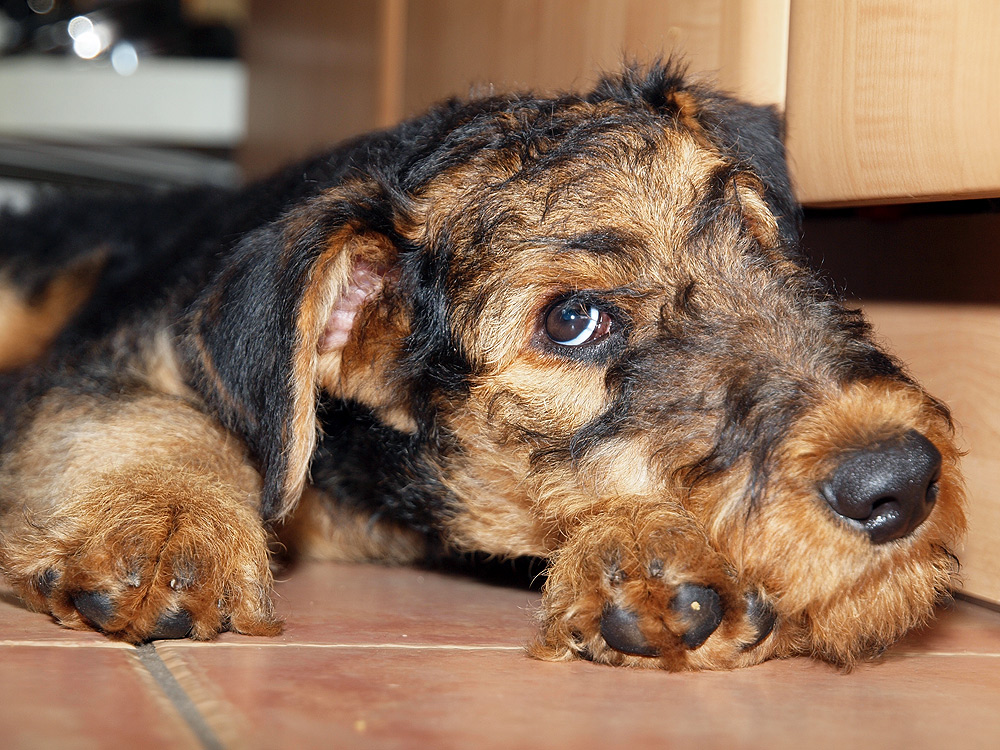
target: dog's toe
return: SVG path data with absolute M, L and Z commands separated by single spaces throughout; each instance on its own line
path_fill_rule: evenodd
M 701 646 L 721 624 L 724 612 L 719 595 L 713 588 L 692 584 L 683 584 L 678 587 L 677 592 L 670 606 L 684 628 L 681 638 L 685 646 L 690 649 L 695 649 Z
M 59 572 L 53 568 L 48 568 L 35 577 L 34 587 L 42 597 L 49 597 L 58 583 L 59 579 Z
M 773 630 L 777 620 L 777 614 L 771 605 L 758 594 L 752 592 L 746 596 L 747 608 L 747 617 L 750 624 L 755 628 L 756 636 L 754 640 L 744 646 L 742 650 L 748 650 L 760 644 Z
M 600 622 L 600 634 L 609 647 L 619 652 L 632 655 L 648 657 L 654 657 L 659 655 L 659 651 L 649 644 L 643 635 L 639 627 L 637 614 L 633 611 L 609 604 L 603 610 Z
M 190 613 L 183 609 L 173 611 L 168 611 L 162 614 L 157 622 L 153 631 L 149 636 L 149 640 L 168 639 L 179 639 L 189 637 L 195 623 Z
M 89 623 L 99 629 L 103 629 L 115 614 L 115 606 L 110 596 L 105 592 L 81 591 L 71 595 L 72 602 L 78 613 Z
M 683 583 L 678 589 L 670 607 L 676 617 L 676 623 L 680 631 L 677 635 L 686 648 L 694 650 L 701 646 L 721 624 L 724 612 L 718 593 L 709 587 Z M 600 633 L 606 644 L 614 650 L 624 654 L 647 657 L 660 656 L 659 650 L 649 643 L 640 628 L 638 613 L 609 603 L 603 610 L 600 622 Z

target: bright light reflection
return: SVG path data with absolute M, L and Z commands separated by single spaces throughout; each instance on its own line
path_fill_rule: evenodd
M 35 14 L 43 15 L 52 11 L 54 7 L 54 0 L 28 0 L 28 6 Z
M 92 21 L 85 16 L 77 16 L 69 21 L 68 30 L 71 37 L 75 40 L 83 36 L 94 32 L 94 25 Z
M 95 23 L 90 19 L 84 16 L 78 16 L 69 21 L 68 32 L 73 40 L 73 50 L 80 58 L 89 60 L 95 58 L 106 50 L 113 40 L 113 30 L 105 23 Z
M 99 36 L 94 32 L 80 34 L 74 38 L 73 48 L 75 53 L 81 58 L 86 59 L 92 59 L 101 53 L 102 49 L 102 44 Z
M 138 54 L 133 44 L 127 41 L 123 41 L 113 46 L 110 57 L 112 67 L 117 73 L 123 76 L 129 76 L 136 72 L 139 63 Z

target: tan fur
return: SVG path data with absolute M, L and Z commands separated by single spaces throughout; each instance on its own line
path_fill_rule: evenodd
M 767 280 L 790 262 L 775 251 L 771 267 L 743 265 L 739 259 L 744 230 L 767 250 L 778 242 L 778 225 L 763 198 L 764 187 L 749 173 L 740 173 L 725 191 L 734 221 L 715 228 L 701 255 L 684 249 L 693 215 L 720 161 L 702 131 L 665 130 L 659 158 L 646 170 L 557 171 L 541 180 L 485 195 L 476 176 L 486 169 L 499 179 L 518 165 L 490 153 L 439 179 L 418 200 L 417 221 L 406 232 L 415 243 L 428 243 L 445 230 L 460 256 L 453 263 L 470 277 L 454 302 L 461 340 L 479 366 L 468 400 L 444 418 L 468 456 L 450 467 L 446 483 L 463 505 L 447 528 L 452 546 L 510 555 L 537 555 L 553 559 L 542 610 L 543 636 L 531 651 L 541 658 L 560 659 L 579 654 L 608 663 L 671 668 L 733 668 L 776 656 L 810 652 L 846 665 L 872 654 L 930 616 L 936 601 L 946 594 L 955 568 L 948 552 L 964 531 L 961 482 L 948 425 L 919 390 L 897 382 L 859 384 L 844 393 L 810 357 L 823 331 L 796 324 L 782 331 L 772 321 L 798 318 L 785 299 L 767 297 Z M 828 393 L 818 398 L 785 443 L 763 507 L 749 511 L 743 501 L 745 465 L 691 491 L 674 471 L 705 453 L 712 433 L 678 436 L 669 460 L 641 437 L 609 442 L 575 466 L 563 460 L 533 471 L 531 433 L 570 436 L 608 405 L 603 369 L 542 354 L 532 345 L 540 316 L 551 301 L 572 290 L 629 288 L 630 294 L 612 298 L 633 321 L 632 340 L 642 342 L 658 331 L 665 292 L 690 279 L 704 281 L 695 303 L 740 320 L 748 349 L 782 363 L 789 377 L 824 383 Z M 912 429 L 926 434 L 944 455 L 940 500 L 930 519 L 909 538 L 879 546 L 837 521 L 816 497 L 816 487 L 842 452 Z M 727 603 L 727 618 L 704 646 L 693 651 L 681 647 L 660 588 L 644 572 L 654 560 L 716 589 Z M 610 598 L 638 612 L 645 640 L 661 649 L 660 659 L 626 656 L 606 647 L 598 632 L 601 609 Z M 597 227 L 617 230 L 639 239 L 641 246 L 602 256 L 541 243 L 538 238 L 571 238 Z M 779 615 L 779 626 L 759 645 L 744 651 L 755 635 L 743 615 L 738 591 L 763 591 Z M 517 218 L 496 232 L 488 249 L 464 240 L 472 217 L 502 210 Z M 626 584 L 612 592 L 604 565 L 614 553 L 628 556 Z
M 26 299 L 24 291 L 0 275 L 0 372 L 11 370 L 28 364 L 41 357 L 58 334 L 91 294 L 104 261 L 103 254 L 98 252 L 67 269 L 50 281 L 36 298 Z
M 82 397 L 64 399 L 56 393 L 46 399 L 38 419 L 18 449 L 9 454 L 0 469 L 4 505 L 21 504 L 23 512 L 5 517 L 0 539 L 0 570 L 30 604 L 50 612 L 67 627 L 87 627 L 71 600 L 78 591 L 95 591 L 117 602 L 116 614 L 101 628 L 112 636 L 138 642 L 152 634 L 163 611 L 187 610 L 193 619 L 193 638 L 212 638 L 224 625 L 222 617 L 233 630 L 255 634 L 275 634 L 281 627 L 272 610 L 266 539 L 257 515 L 258 474 L 248 465 L 242 445 L 213 422 L 175 398 L 152 396 L 117 405 L 113 412 L 99 402 Z
M 319 345 L 337 298 L 347 292 L 353 265 L 361 258 L 376 264 L 386 265 L 391 247 L 383 238 L 371 233 L 361 233 L 349 226 L 341 229 L 327 240 L 326 248 L 314 266 L 311 277 L 300 303 L 296 322 L 298 334 L 297 346 L 293 361 L 292 382 L 294 394 L 293 419 L 287 439 L 289 458 L 284 504 L 279 519 L 292 510 L 306 485 L 309 467 L 316 444 L 318 429 L 315 413 L 317 388 L 324 385 L 332 392 L 338 393 L 343 350 L 321 351 Z M 306 222 L 312 213 L 322 210 L 323 205 L 338 200 L 342 191 L 337 190 L 321 197 L 300 216 L 292 217 L 289 245 L 293 245 L 297 239 L 296 226 Z
M 623 497 L 607 503 L 582 523 L 571 538 L 555 555 L 546 586 L 542 612 L 543 632 L 531 648 L 532 655 L 546 660 L 563 660 L 581 655 L 610 664 L 676 669 L 705 667 L 736 666 L 742 655 L 740 647 L 752 643 L 756 636 L 751 627 L 738 618 L 729 618 L 705 645 L 693 652 L 685 648 L 681 640 L 685 628 L 670 607 L 673 587 L 692 581 L 717 591 L 726 610 L 739 611 L 743 605 L 733 572 L 722 557 L 712 550 L 696 523 L 679 504 L 664 502 L 652 503 L 645 497 Z M 600 636 L 600 618 L 604 607 L 609 603 L 641 614 L 640 628 L 647 642 L 662 654 L 658 659 L 623 654 L 608 647 Z
M 953 550 L 965 529 L 963 486 L 949 420 L 931 398 L 904 377 L 846 378 L 825 354 L 848 346 L 827 319 L 805 315 L 791 285 L 798 274 L 764 184 L 703 127 L 700 92 L 672 91 L 662 126 L 629 127 L 633 106 L 611 101 L 561 103 L 564 124 L 618 117 L 592 153 L 558 160 L 551 169 L 523 180 L 520 149 L 484 148 L 433 179 L 396 215 L 387 237 L 350 220 L 317 238 L 313 232 L 351 201 L 373 199 L 375 186 L 358 179 L 308 199 L 281 220 L 280 262 L 311 252 L 305 286 L 298 280 L 289 380 L 293 408 L 281 425 L 253 425 L 278 431 L 287 467 L 279 513 L 279 540 L 295 557 L 410 562 L 427 553 L 425 535 L 370 516 L 308 485 L 317 444 L 319 394 L 368 407 L 384 425 L 440 445 L 403 463 L 404 481 L 426 467 L 428 486 L 444 491 L 429 527 L 449 551 L 545 557 L 550 563 L 533 656 L 554 661 L 581 657 L 610 664 L 673 669 L 726 669 L 799 654 L 817 655 L 846 667 L 875 654 L 930 616 L 953 582 Z M 73 600 L 80 591 L 103 592 L 118 604 L 110 621 L 90 624 L 132 642 L 151 637 L 164 610 L 192 614 L 194 637 L 208 638 L 227 623 L 244 633 L 274 633 L 279 626 L 270 607 L 265 528 L 257 517 L 262 479 L 240 440 L 222 429 L 187 385 L 166 326 L 136 353 L 121 342 L 121 364 L 145 388 L 113 399 L 50 391 L 0 468 L 0 507 L 24 510 L 3 515 L 0 568 L 27 600 L 72 627 L 87 626 Z M 828 506 L 817 491 L 846 453 L 912 432 L 925 436 L 943 454 L 936 504 L 926 521 L 905 537 L 878 545 Z M 766 491 L 751 502 L 747 487 L 756 470 L 744 444 L 725 467 L 699 477 L 697 464 L 720 442 L 730 377 L 757 375 L 756 367 L 777 383 L 793 383 L 796 408 L 768 456 Z M 401 236 L 415 248 L 447 247 L 447 278 L 433 279 L 447 294 L 448 344 L 470 369 L 454 392 L 411 381 L 410 334 L 421 330 L 405 292 L 416 284 L 388 236 Z M 585 291 L 615 310 L 615 331 L 634 360 L 568 355 L 547 338 L 543 320 L 553 304 Z M 702 587 L 719 595 L 722 619 L 701 644 L 685 641 L 692 613 L 674 606 L 682 586 Z M 609 646 L 601 627 L 608 607 L 630 612 L 654 657 L 625 654 Z M 206 378 L 227 407 L 253 422 L 222 383 L 203 340 L 190 335 Z M 36 330 L 50 336 L 77 298 L 53 286 L 53 314 Z M 230 270 L 226 268 L 192 324 L 195 332 L 219 310 Z M 497 125 L 515 131 L 527 126 L 513 113 L 497 114 Z M 683 349 L 686 333 L 699 325 L 701 348 Z M 24 301 L 14 301 L 10 318 L 28 320 Z M 557 148 L 539 134 L 531 149 Z M 729 349 L 713 346 L 723 333 L 735 344 Z M 772 629 L 753 602 L 777 618 Z M 682 407 L 687 419 L 664 418 Z
M 318 428 L 315 413 L 318 364 L 319 360 L 318 342 L 326 324 L 336 296 L 344 290 L 350 267 L 350 255 L 344 251 L 346 243 L 354 234 L 346 229 L 330 240 L 328 246 L 316 265 L 316 272 L 301 302 L 297 320 L 298 346 L 293 362 L 292 383 L 294 391 L 293 422 L 286 429 L 291 430 L 286 440 L 289 447 L 289 463 L 283 508 L 279 518 L 293 508 L 306 484 L 309 464 L 316 445 Z

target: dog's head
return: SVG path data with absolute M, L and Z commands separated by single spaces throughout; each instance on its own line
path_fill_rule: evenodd
M 329 395 L 351 426 L 338 429 L 314 470 L 327 474 L 340 457 L 377 467 L 342 484 L 388 495 L 381 510 L 422 524 L 459 548 L 509 554 L 549 555 L 581 519 L 598 512 L 609 498 L 668 499 L 687 508 L 737 570 L 767 590 L 784 616 L 812 629 L 811 648 L 824 649 L 823 633 L 863 619 L 873 642 L 913 625 L 948 585 L 951 549 L 962 529 L 961 486 L 947 412 L 907 378 L 895 361 L 876 346 L 863 319 L 831 298 L 797 258 L 799 216 L 786 171 L 778 116 L 687 81 L 669 66 L 607 79 L 588 95 L 545 99 L 514 95 L 446 105 L 339 159 L 351 164 L 349 175 L 246 238 L 195 309 L 205 393 L 227 425 L 246 438 L 265 475 L 264 515 L 279 518 L 296 503 L 316 454 L 318 393 Z M 877 472 L 891 454 L 927 466 L 926 476 L 888 479 L 889 484 L 919 483 L 918 498 L 904 508 L 849 475 Z M 894 601 L 869 613 L 856 611 L 856 603 L 876 594 Z

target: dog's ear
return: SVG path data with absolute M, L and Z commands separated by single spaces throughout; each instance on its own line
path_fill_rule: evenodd
M 184 352 L 202 396 L 227 428 L 243 437 L 260 466 L 263 480 L 261 512 L 265 519 L 279 519 L 292 509 L 305 485 L 317 437 L 316 407 L 318 382 L 333 383 L 339 379 L 343 353 L 367 303 L 378 295 L 397 261 L 396 247 L 387 237 L 386 201 L 372 188 L 363 184 L 334 189 L 289 212 L 285 217 L 246 236 L 190 310 Z
M 646 68 L 636 65 L 627 66 L 621 74 L 602 79 L 589 97 L 592 102 L 609 99 L 627 102 L 643 102 L 653 110 L 678 121 L 692 130 L 702 132 L 714 146 L 751 168 L 764 185 L 764 198 L 776 220 L 781 239 L 790 246 L 796 245 L 801 237 L 801 209 L 794 195 L 787 167 L 784 144 L 784 120 L 775 107 L 753 105 L 719 92 L 689 79 L 685 66 L 673 59 Z
M 795 246 L 801 238 L 802 209 L 795 197 L 788 171 L 784 142 L 784 120 L 775 107 L 754 105 L 713 92 L 700 101 L 699 119 L 706 132 L 721 148 L 749 165 L 765 186 L 765 200 L 776 219 L 781 237 L 787 244 Z

